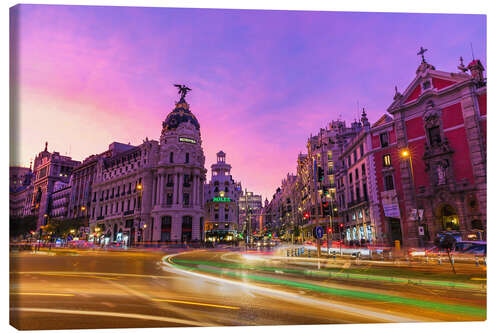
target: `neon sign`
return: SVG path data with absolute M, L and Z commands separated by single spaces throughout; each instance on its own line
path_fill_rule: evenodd
M 231 199 L 228 197 L 214 197 L 213 200 L 213 202 L 231 202 Z
M 195 141 L 197 140 L 195 140 L 188 138 L 183 137 L 179 137 L 179 142 L 184 142 L 194 144 L 198 143 Z

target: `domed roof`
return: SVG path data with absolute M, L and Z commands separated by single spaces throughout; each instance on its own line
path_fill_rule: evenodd
M 201 129 L 200 128 L 199 122 L 189 109 L 189 105 L 182 98 L 176 105 L 175 109 L 171 112 L 168 115 L 163 123 L 163 130 L 172 130 L 177 128 L 180 124 L 185 122 L 189 122 L 194 125 L 197 130 Z

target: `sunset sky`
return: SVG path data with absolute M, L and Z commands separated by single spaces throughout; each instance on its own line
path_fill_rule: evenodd
M 11 164 L 29 166 L 30 160 L 49 142 L 49 150 L 71 155 L 74 159 L 81 160 L 92 154 L 104 152 L 112 141 L 140 144 L 144 138 L 159 139 L 162 123 L 178 98 L 174 83 L 182 83 L 192 88 L 186 99 L 200 123 L 207 170 L 216 159 L 216 151 L 225 150 L 235 179 L 242 182 L 243 187 L 270 198 L 288 172 L 296 172 L 297 154 L 306 151 L 306 139 L 333 120 L 340 118 L 350 123 L 359 116 L 356 106 L 365 107 L 372 124 L 378 119 L 392 102 L 395 84 L 402 92 L 414 77 L 420 58 L 416 53 L 421 46 L 427 48 L 426 59 L 439 70 L 456 72 L 460 55 L 466 64 L 471 61 L 471 42 L 475 56 L 486 66 L 486 15 L 397 14 L 287 11 L 263 11 L 72 6 L 21 5 L 11 9 L 11 42 L 13 97 L 13 109 L 17 114 L 12 145 Z

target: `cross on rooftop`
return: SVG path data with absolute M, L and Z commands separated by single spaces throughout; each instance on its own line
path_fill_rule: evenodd
M 425 49 L 421 46 L 419 52 L 418 51 L 417 55 L 421 55 L 422 57 L 422 62 L 424 63 L 426 62 L 424 57 L 424 53 L 429 50 Z

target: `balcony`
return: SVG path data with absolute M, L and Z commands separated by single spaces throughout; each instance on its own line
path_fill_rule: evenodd
M 104 216 L 100 216 L 96 218 L 97 221 L 105 219 L 104 218 Z
M 183 203 L 183 208 L 192 208 L 193 206 L 194 205 L 190 204 Z
M 134 214 L 134 210 L 128 210 L 124 212 L 123 215 L 126 216 Z
M 366 203 L 368 202 L 366 198 L 364 197 L 361 198 L 357 200 L 353 201 L 347 203 L 347 207 L 350 208 L 361 204 Z

